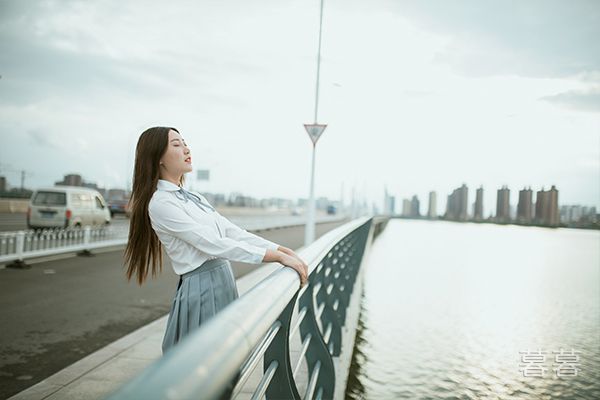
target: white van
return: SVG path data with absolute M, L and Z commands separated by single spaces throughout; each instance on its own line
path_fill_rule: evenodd
M 111 219 L 110 211 L 102 195 L 94 189 L 76 186 L 56 186 L 52 187 L 40 188 L 32 192 L 27 213 L 27 225 L 29 229 L 58 227 L 63 228 L 90 225 L 105 225 L 110 223 Z

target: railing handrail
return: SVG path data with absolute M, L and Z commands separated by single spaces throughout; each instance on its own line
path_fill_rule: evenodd
M 299 281 L 297 273 L 293 269 L 281 267 L 274 271 L 214 317 L 199 329 L 193 332 L 183 341 L 166 353 L 135 378 L 112 395 L 110 399 L 138 398 L 151 399 L 187 399 L 202 394 L 203 398 L 216 398 L 234 377 L 275 321 L 290 304 L 293 299 L 298 298 L 309 288 L 310 282 L 299 291 L 298 286 Z M 337 243 L 356 230 L 370 221 L 373 217 L 361 217 L 336 228 L 322 236 L 298 254 L 309 264 L 309 275 L 313 272 Z

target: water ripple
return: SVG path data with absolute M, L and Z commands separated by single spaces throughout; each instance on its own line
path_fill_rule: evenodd
M 362 310 L 353 362 L 349 377 L 347 397 L 351 399 L 580 399 L 600 398 L 600 266 L 599 233 L 564 229 L 529 229 L 525 227 L 493 226 L 441 222 L 392 220 L 373 246 L 365 276 Z M 548 351 L 544 377 L 525 377 L 520 370 L 521 356 L 518 352 L 538 348 Z M 580 374 L 573 377 L 556 377 L 554 352 L 561 348 L 580 351 Z

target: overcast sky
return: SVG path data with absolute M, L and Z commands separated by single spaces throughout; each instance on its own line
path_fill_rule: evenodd
M 228 193 L 234 191 L 258 197 L 308 197 L 312 146 L 302 124 L 313 122 L 319 13 L 319 1 L 44 1 L 0 0 L 0 171 L 14 187 L 20 184 L 18 170 L 27 170 L 27 187 L 51 184 L 69 172 L 105 187 L 123 187 L 131 181 L 135 145 L 142 130 L 159 124 L 178 128 L 192 150 L 194 169 L 211 169 L 211 182 L 190 182 L 193 189 Z M 437 190 L 441 214 L 448 192 L 466 182 L 471 203 L 478 185 L 485 187 L 485 215 L 495 210 L 496 189 L 508 184 L 514 206 L 520 189 L 530 185 L 534 191 L 557 185 L 560 204 L 600 205 L 600 1 L 370 1 L 326 0 L 324 7 L 319 122 L 329 124 L 316 148 L 316 195 L 349 200 L 351 190 L 381 204 L 385 187 L 400 199 L 418 194 L 425 210 L 428 191 Z

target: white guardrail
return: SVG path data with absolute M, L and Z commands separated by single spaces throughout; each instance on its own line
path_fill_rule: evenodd
M 128 241 L 129 223 L 121 225 L 95 226 L 86 226 L 82 228 L 61 228 L 37 230 L 26 230 L 6 232 L 0 232 L 0 264 L 5 264 L 13 262 L 22 263 L 24 260 L 66 253 L 87 252 L 97 249 L 118 246 L 124 246 Z M 248 231 L 256 231 L 303 225 L 305 221 L 303 216 L 251 217 L 237 217 L 231 216 L 230 220 Z M 348 217 L 335 215 L 333 216 L 323 216 L 317 219 L 317 223 L 342 221 Z

